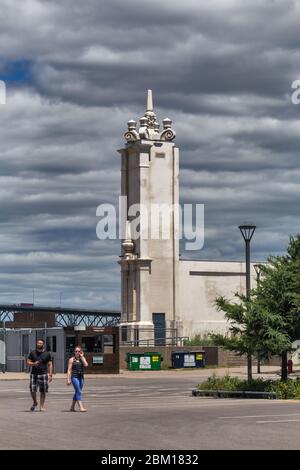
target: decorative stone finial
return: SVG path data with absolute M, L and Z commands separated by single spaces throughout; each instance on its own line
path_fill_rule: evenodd
M 146 110 L 147 112 L 152 111 L 153 113 L 153 103 L 152 90 L 148 89 L 147 94 L 147 108 Z
M 142 139 L 147 139 L 149 138 L 148 123 L 147 117 L 143 117 L 140 119 L 140 123 L 139 134 Z
M 172 122 L 172 120 L 168 118 L 166 118 L 162 121 L 163 123 L 163 128 L 166 129 L 171 128 Z
M 163 130 L 160 134 L 160 127 L 153 109 L 153 101 L 152 90 L 149 89 L 147 92 L 147 106 L 146 111 L 144 115 L 140 120 L 140 126 L 138 130 L 136 128 L 136 122 L 132 120 L 128 121 L 128 131 L 124 135 L 125 139 L 130 143 L 134 142 L 140 139 L 151 140 L 156 140 L 171 141 L 175 138 L 176 134 L 172 128 L 172 121 L 167 118 L 163 120 Z
M 136 129 L 136 123 L 137 125 L 136 121 L 132 120 L 129 120 L 127 124 L 128 126 L 128 130 L 131 131 Z
M 139 135 L 137 131 L 136 130 L 136 121 L 132 120 L 131 120 L 127 122 L 128 128 L 128 132 L 125 133 L 124 136 L 128 143 L 129 142 L 133 142 L 138 140 L 139 139 Z
M 160 139 L 163 140 L 167 141 L 171 141 L 176 137 L 176 133 L 175 132 L 172 128 L 172 120 L 168 118 L 165 118 L 163 121 L 163 127 L 164 129 L 160 136 Z
M 147 93 L 147 108 L 146 110 L 145 117 L 147 120 L 147 126 L 152 132 L 149 133 L 152 134 L 155 129 L 156 120 L 156 116 L 153 110 L 153 101 L 152 90 L 149 89 Z

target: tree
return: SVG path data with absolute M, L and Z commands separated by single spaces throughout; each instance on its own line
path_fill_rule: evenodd
M 291 343 L 300 337 L 300 238 L 300 234 L 295 237 L 290 237 L 286 255 L 282 256 L 269 256 L 267 264 L 261 266 L 262 276 L 256 290 L 257 301 L 262 311 L 280 316 L 281 320 L 278 324 L 278 331 L 287 335 L 290 343 L 281 348 L 281 354 L 282 361 L 281 368 L 281 376 L 282 380 L 287 380 L 287 355 L 291 348 Z
M 212 334 L 211 336 L 215 343 L 222 346 L 226 349 L 235 351 L 240 355 L 246 354 L 251 356 L 255 354 L 262 358 L 269 357 L 274 354 L 279 354 L 282 350 L 291 346 L 288 335 L 283 330 L 283 321 L 280 315 L 263 308 L 260 304 L 254 290 L 252 290 L 249 300 L 245 295 L 235 294 L 238 300 L 237 302 L 231 302 L 222 297 L 216 299 L 217 308 L 225 313 L 225 316 L 230 325 L 229 330 L 230 335 Z M 252 379 L 252 371 L 248 369 L 248 384 Z
M 270 256 L 266 264 L 262 264 L 260 278 L 256 288 L 251 291 L 250 299 L 236 293 L 238 303 L 231 302 L 222 297 L 216 300 L 217 308 L 225 312 L 225 316 L 229 322 L 231 336 L 212 335 L 216 343 L 223 346 L 227 349 L 236 351 L 240 354 L 252 355 L 256 353 L 261 358 L 273 355 L 281 355 L 281 380 L 287 380 L 287 354 L 291 350 L 293 341 L 300 338 L 300 234 L 295 237 L 291 237 L 287 249 L 287 254 L 282 256 Z M 248 381 L 252 380 L 252 374 L 248 372 Z

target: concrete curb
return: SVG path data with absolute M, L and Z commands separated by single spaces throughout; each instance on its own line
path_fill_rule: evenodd
M 236 390 L 232 391 L 222 390 L 204 390 L 192 389 L 192 396 L 208 397 L 221 398 L 241 398 L 245 399 L 249 398 L 264 399 L 277 399 L 277 396 L 275 392 L 271 392 L 249 391 L 242 391 Z

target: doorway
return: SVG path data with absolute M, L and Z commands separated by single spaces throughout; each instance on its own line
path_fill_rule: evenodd
M 165 346 L 166 342 L 166 324 L 165 313 L 153 313 L 154 334 L 154 342 L 155 346 Z

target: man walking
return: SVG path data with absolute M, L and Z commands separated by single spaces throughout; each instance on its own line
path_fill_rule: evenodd
M 51 356 L 49 352 L 45 351 L 44 347 L 45 343 L 43 339 L 38 339 L 36 345 L 36 349 L 30 352 L 27 360 L 27 364 L 32 368 L 30 376 L 30 390 L 33 403 L 30 409 L 32 411 L 34 411 L 38 404 L 37 401 L 37 388 L 39 389 L 40 395 L 40 411 L 45 411 L 45 407 L 44 407 L 46 395 L 48 391 L 48 382 L 50 383 L 52 380 L 52 361 Z

